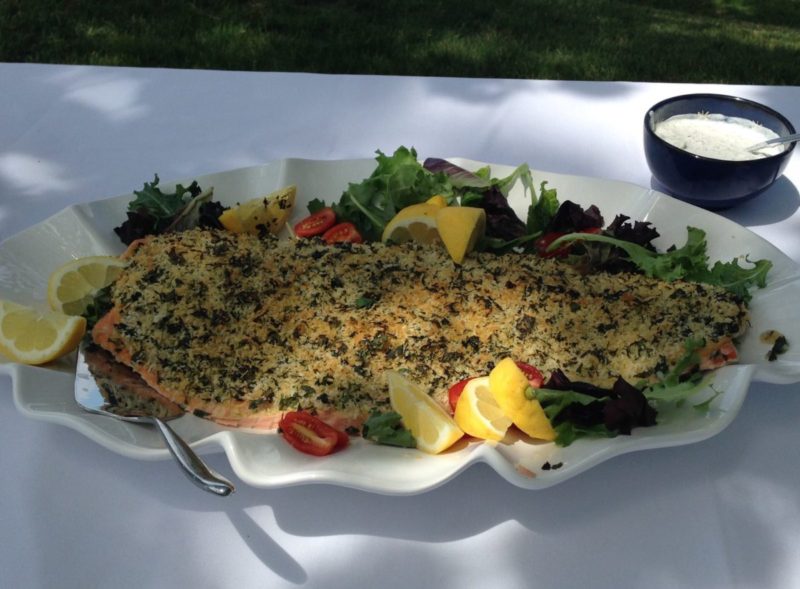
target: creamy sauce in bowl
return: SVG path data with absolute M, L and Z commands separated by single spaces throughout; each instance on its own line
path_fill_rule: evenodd
M 785 150 L 785 145 L 767 147 L 755 152 L 746 151 L 748 147 L 778 136 L 775 132 L 748 119 L 717 114 L 691 114 L 675 115 L 655 125 L 653 129 L 656 135 L 674 146 L 699 156 L 723 160 L 736 161 L 758 159 L 778 154 Z

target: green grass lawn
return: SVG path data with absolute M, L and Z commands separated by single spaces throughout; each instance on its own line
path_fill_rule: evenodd
M 0 61 L 277 71 L 592 80 L 628 80 L 773 84 L 800 83 L 800 3 L 796 0 L 571 0 L 338 0 L 164 1 L 158 4 L 144 1 L 105 2 L 97 0 L 0 0 Z

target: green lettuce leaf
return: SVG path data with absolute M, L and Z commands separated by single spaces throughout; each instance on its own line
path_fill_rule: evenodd
M 540 192 L 537 200 L 535 190 L 531 190 L 531 195 L 532 201 L 529 206 L 526 223 L 528 234 L 538 236 L 543 232 L 555 215 L 559 207 L 556 188 L 546 188 L 547 182 L 543 181 L 540 186 Z

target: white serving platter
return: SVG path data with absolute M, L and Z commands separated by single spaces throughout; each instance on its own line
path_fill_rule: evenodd
M 717 370 L 711 387 L 720 393 L 705 412 L 688 405 L 659 413 L 659 425 L 611 439 L 582 439 L 566 448 L 510 438 L 499 444 L 462 441 L 444 454 L 433 456 L 414 450 L 380 446 L 358 439 L 347 450 L 321 459 L 298 453 L 276 434 L 229 429 L 188 414 L 173 422 L 175 430 L 195 447 L 204 451 L 224 450 L 235 473 L 247 484 L 264 488 L 313 483 L 326 483 L 386 494 L 417 494 L 441 485 L 475 463 L 486 463 L 510 483 L 528 489 L 546 488 L 566 480 L 614 456 L 633 451 L 695 443 L 719 433 L 735 418 L 753 380 L 775 383 L 800 382 L 800 346 L 796 346 L 773 362 L 766 361 L 768 346 L 759 340 L 759 334 L 768 329 L 778 329 L 792 342 L 800 342 L 800 269 L 791 259 L 762 238 L 727 219 L 646 188 L 621 182 L 533 171 L 534 179 L 558 190 L 559 200 L 598 205 L 608 223 L 619 213 L 654 223 L 661 235 L 657 243 L 661 247 L 684 244 L 687 224 L 707 231 L 711 260 L 748 256 L 751 260 L 766 258 L 773 262 L 768 287 L 753 293 L 750 329 L 739 344 L 740 363 Z M 49 273 L 68 259 L 91 255 L 122 253 L 124 247 L 112 230 L 124 220 L 130 194 L 70 207 L 0 243 L 0 298 L 46 307 L 46 286 Z M 73 401 L 74 354 L 45 367 L 22 366 L 0 360 L 0 371 L 12 376 L 14 401 L 22 415 L 71 427 L 109 450 L 136 459 L 166 459 L 170 457 L 154 430 L 83 412 Z M 357 182 L 371 174 L 375 160 L 321 161 L 287 159 L 263 165 L 217 173 L 195 178 L 203 188 L 214 187 L 214 198 L 229 206 L 294 183 L 298 188 L 298 199 L 291 222 L 306 216 L 306 203 L 315 197 L 329 202 L 337 200 L 349 182 Z M 521 186 L 515 187 L 508 198 L 523 220 L 528 205 Z M 513 172 L 514 166 L 491 164 L 492 176 L 501 178 Z M 473 171 L 487 164 L 453 157 L 448 160 Z M 177 182 L 161 182 L 167 189 Z

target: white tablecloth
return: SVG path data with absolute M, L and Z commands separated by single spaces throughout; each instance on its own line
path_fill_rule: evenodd
M 324 485 L 268 490 L 249 488 L 239 480 L 237 493 L 223 500 L 195 489 L 170 461 L 142 462 L 118 456 L 70 429 L 21 417 L 12 402 L 10 378 L 0 376 L 0 587 L 454 587 L 800 587 L 800 387 L 754 384 L 736 421 L 716 437 L 695 445 L 623 455 L 555 487 L 535 492 L 515 488 L 484 466 L 476 466 L 436 490 L 410 497 L 385 496 Z M 642 119 L 648 107 L 663 97 L 706 90 L 764 101 L 800 124 L 800 88 L 343 76 L 0 64 L 0 239 L 4 239 L 74 203 L 130 192 L 157 171 L 163 179 L 187 177 L 289 157 L 332 159 L 372 157 L 376 149 L 391 153 L 398 145 L 415 146 L 421 156 L 456 156 L 507 164 L 527 163 L 539 170 L 617 179 L 648 186 L 652 183 L 642 150 Z M 783 178 L 760 199 L 723 213 L 768 239 L 800 263 L 799 162 L 795 157 Z M 223 453 L 206 456 L 215 469 L 234 477 Z

